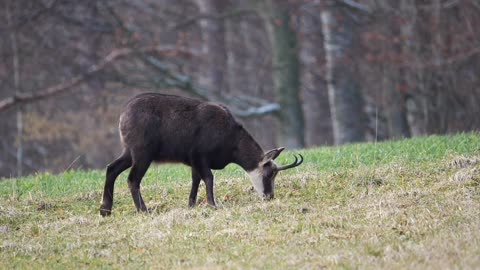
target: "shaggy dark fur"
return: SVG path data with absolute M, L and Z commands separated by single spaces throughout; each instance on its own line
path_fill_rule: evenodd
M 114 183 L 118 175 L 128 168 L 132 166 L 128 179 L 129 186 L 137 211 L 148 211 L 140 192 L 140 183 L 151 162 L 180 162 L 192 167 L 192 186 L 189 201 L 190 206 L 195 206 L 199 183 L 202 178 L 206 182 L 207 200 L 210 205 L 215 206 L 213 190 L 213 177 L 211 169 L 222 169 L 228 164 L 234 162 L 250 173 L 261 165 L 265 166 L 262 193 L 268 198 L 273 197 L 273 179 L 276 174 L 276 165 L 272 161 L 284 148 L 270 150 L 268 156 L 246 130 L 235 119 L 225 106 L 183 97 L 156 93 L 145 93 L 136 96 L 127 103 L 126 108 L 120 117 L 119 127 L 122 144 L 124 149 L 120 157 L 107 166 L 106 180 L 100 213 L 104 216 L 111 213 L 113 201 Z

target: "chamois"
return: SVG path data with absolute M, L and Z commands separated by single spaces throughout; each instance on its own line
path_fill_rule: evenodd
M 209 205 L 215 206 L 213 189 L 214 181 L 211 169 L 223 169 L 228 163 L 235 163 L 242 167 L 250 176 L 255 191 L 265 199 L 272 199 L 274 195 L 274 179 L 279 171 L 299 166 L 303 161 L 303 156 L 299 161 L 295 155 L 295 162 L 285 166 L 278 166 L 273 161 L 284 149 L 283 147 L 264 152 L 260 146 L 235 118 L 225 106 L 219 104 L 178 96 L 155 93 L 143 93 L 132 98 L 127 104 L 119 119 L 119 129 L 123 152 L 117 159 L 107 166 L 106 173 L 106 179 L 100 212 L 102 216 L 110 215 L 113 203 L 114 184 L 118 175 L 128 168 L 132 167 L 128 176 L 128 185 L 137 211 L 148 211 L 140 192 L 140 183 L 149 166 L 153 162 L 179 162 L 190 166 L 192 171 L 192 183 L 188 206 L 193 207 L 196 203 L 198 188 L 202 178 L 206 184 L 207 200 Z

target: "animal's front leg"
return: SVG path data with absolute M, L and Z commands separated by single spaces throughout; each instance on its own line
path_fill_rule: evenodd
M 214 207 L 216 206 L 214 198 L 213 188 L 214 178 L 210 168 L 209 169 L 208 163 L 206 160 L 202 159 L 198 159 L 191 163 L 193 164 L 192 168 L 196 168 L 195 169 L 204 181 L 206 185 L 207 201 L 209 205 Z M 192 192 L 194 188 L 192 184 Z M 198 185 L 197 184 L 196 189 L 198 189 Z
M 110 215 L 113 203 L 113 198 L 114 186 L 117 176 L 125 170 L 132 165 L 132 161 L 130 153 L 128 149 L 125 149 L 121 156 L 113 162 L 107 166 L 106 176 L 106 180 L 104 190 L 102 204 L 100 209 L 100 213 L 102 216 L 106 216 Z
M 196 203 L 198 191 L 198 189 L 201 179 L 201 177 L 197 170 L 193 167 L 192 168 L 192 185 L 190 194 L 189 199 L 189 207 L 194 207 Z

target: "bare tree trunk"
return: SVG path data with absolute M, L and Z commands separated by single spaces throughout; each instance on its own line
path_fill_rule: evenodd
M 404 78 L 404 83 L 409 87 L 408 95 L 406 102 L 407 120 L 412 136 L 417 136 L 426 134 L 426 117 L 428 114 L 427 107 L 427 103 L 424 91 L 420 82 L 423 76 L 422 72 L 419 68 L 421 59 L 420 58 L 419 45 L 415 41 L 415 37 L 414 30 L 416 26 L 418 18 L 418 12 L 414 0 L 401 0 L 399 9 L 403 16 L 410 19 L 400 27 L 401 34 L 405 40 L 402 47 L 402 54 L 414 58 L 409 63 L 409 68 L 405 68 L 400 75 Z M 417 69 L 417 71 L 413 71 L 413 69 Z
M 16 113 L 16 125 L 17 129 L 16 142 L 17 149 L 16 156 L 17 161 L 16 168 L 17 177 L 23 176 L 23 123 L 22 110 L 19 106 Z M 17 41 L 16 30 L 12 26 L 10 34 L 11 47 L 12 51 L 13 82 L 15 94 L 18 94 L 20 91 L 20 81 L 19 62 L 19 58 Z M 6 13 L 7 21 L 9 26 L 13 25 L 12 16 L 9 3 L 6 8 Z
M 301 101 L 300 100 L 300 77 L 298 51 L 296 33 L 291 24 L 291 15 L 286 7 L 283 7 L 281 3 L 271 0 L 267 0 L 267 28 L 273 52 L 273 70 L 274 84 L 281 108 L 279 115 L 280 121 L 278 139 L 278 143 L 289 148 L 301 148 L 305 146 L 304 135 L 304 120 Z
M 203 85 L 212 90 L 215 95 L 218 95 L 222 92 L 228 92 L 228 87 L 225 73 L 224 72 L 227 66 L 227 55 L 225 41 L 225 28 L 223 20 L 210 17 L 200 21 L 203 42 L 202 45 L 202 51 L 205 58 L 205 64 L 202 68 L 203 71 L 199 80 L 200 84 Z M 224 9 L 226 4 L 224 0 L 195 0 L 202 14 L 211 15 L 219 15 Z
M 406 100 L 406 96 L 409 86 L 403 77 L 406 68 L 402 66 L 397 66 L 391 61 L 384 61 L 381 69 L 383 73 L 382 76 L 382 90 L 385 99 L 384 101 L 386 105 L 384 107 L 389 138 L 407 138 L 411 136 L 407 119 Z M 383 24 L 385 35 L 392 34 L 394 38 L 400 40 L 402 39 L 401 26 L 397 22 L 386 21 L 390 23 Z M 386 55 L 389 53 L 396 55 L 402 55 L 402 46 L 403 42 L 384 42 L 383 50 L 383 54 Z M 389 10 L 399 10 L 399 2 L 394 2 L 380 1 L 379 4 L 384 11 Z
M 383 81 L 384 79 L 384 87 L 386 102 L 387 106 L 385 106 L 386 116 L 388 127 L 389 138 L 406 138 L 410 137 L 410 130 L 407 119 L 406 100 L 405 94 L 397 89 L 398 82 L 397 82 L 396 78 L 392 76 L 393 71 L 386 72 L 389 74 L 384 74 Z M 383 70 L 389 70 L 387 67 Z
M 307 146 L 324 145 L 328 145 L 333 144 L 332 121 L 331 123 L 330 109 L 328 99 L 328 93 L 322 68 L 325 63 L 323 49 L 318 45 L 323 43 L 321 30 L 318 26 L 320 21 L 320 16 L 318 12 L 311 12 L 311 7 L 307 6 L 309 12 L 304 11 L 301 15 L 300 22 L 302 40 L 300 52 L 301 72 L 302 90 L 304 101 L 305 129 L 305 138 Z M 311 6 L 318 8 L 315 4 Z
M 349 57 L 353 47 L 354 31 L 354 27 L 355 23 L 347 8 L 342 5 L 327 5 L 321 10 L 322 27 L 324 38 L 324 48 L 326 56 L 327 72 L 327 81 L 332 122 L 334 139 L 334 144 L 341 144 L 361 141 L 365 141 L 366 125 L 366 121 L 363 110 L 363 98 L 355 74 L 354 65 Z
M 264 79 L 258 68 L 258 63 L 260 60 L 255 57 L 245 57 L 249 55 L 254 55 L 259 50 L 255 45 L 255 36 L 251 27 L 245 19 L 235 24 L 230 20 L 226 22 L 226 35 L 228 58 L 228 84 L 233 94 L 237 95 L 266 98 L 258 78 Z M 275 138 L 276 134 L 276 120 L 274 114 L 262 117 L 257 117 L 241 120 L 245 126 L 264 148 L 272 148 L 276 146 L 276 142 L 270 138 Z
M 432 98 L 433 108 L 434 110 L 432 119 L 429 119 L 427 128 L 429 132 L 438 133 L 442 134 L 447 132 L 447 127 L 448 115 L 452 112 L 449 108 L 450 102 L 448 92 L 449 90 L 447 85 L 449 84 L 448 67 L 432 69 L 431 80 L 429 83 L 429 91 Z M 439 67 L 443 66 L 443 58 L 442 54 L 443 40 L 443 34 L 441 22 L 442 15 L 441 0 L 433 0 L 433 8 L 431 24 L 431 39 L 432 53 L 434 65 Z

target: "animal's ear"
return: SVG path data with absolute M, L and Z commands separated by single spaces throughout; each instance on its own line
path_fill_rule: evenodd
M 273 149 L 266 152 L 263 157 L 262 162 L 263 163 L 265 163 L 269 161 L 273 160 L 278 157 L 279 154 L 285 149 L 284 147 L 280 147 L 280 148 Z

